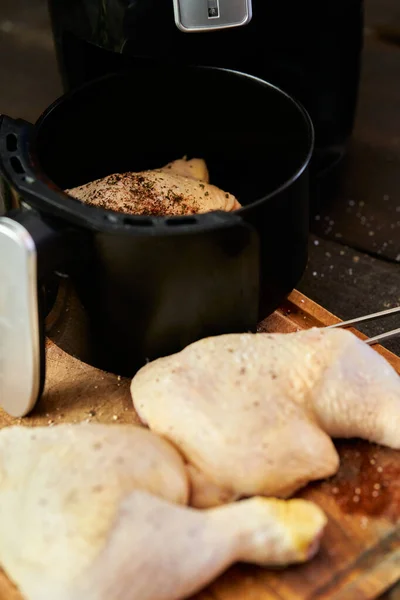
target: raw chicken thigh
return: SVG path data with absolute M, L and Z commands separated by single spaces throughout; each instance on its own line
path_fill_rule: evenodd
M 247 561 L 262 565 L 284 565 L 305 561 L 315 555 L 326 524 L 325 514 L 313 503 L 302 500 L 253 499 L 201 512 L 181 505 L 187 500 L 187 480 L 182 459 L 173 447 L 147 430 L 132 426 L 83 424 L 32 428 L 13 426 L 0 431 L 0 564 L 27 600 L 180 600 L 199 590 L 235 561 Z
M 209 179 L 207 167 L 204 161 L 200 159 L 186 160 L 182 159 L 173 162 L 160 169 L 144 171 L 136 173 L 130 172 L 119 174 L 113 174 L 86 184 L 66 191 L 70 195 L 88 204 L 123 213 L 149 216 L 164 215 L 168 216 L 201 213 L 218 210 L 231 211 L 238 209 L 240 205 L 234 196 L 208 183 Z
M 400 449 L 400 378 L 386 360 L 349 331 L 337 329 L 313 329 L 289 334 L 231 334 L 204 339 L 191 345 L 175 355 L 156 360 L 142 368 L 133 379 L 131 389 L 134 406 L 142 421 L 154 431 L 172 441 L 181 451 L 191 466 L 192 491 L 191 504 L 198 507 L 212 506 L 242 497 L 256 495 L 287 497 L 309 482 L 331 476 L 338 471 L 339 457 L 330 437 L 358 437 L 396 449 Z

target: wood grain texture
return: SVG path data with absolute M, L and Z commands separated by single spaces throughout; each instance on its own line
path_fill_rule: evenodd
M 350 441 L 338 441 L 337 445 L 341 459 L 341 466 L 337 475 L 329 480 L 308 486 L 300 495 L 319 504 L 327 513 L 329 521 L 320 552 L 310 563 L 282 570 L 261 569 L 246 565 L 236 565 L 192 600 L 375 600 L 400 579 L 400 528 L 398 524 L 400 513 L 400 453 L 360 441 Z M 70 422 L 139 423 L 131 403 L 128 380 L 97 370 L 65 353 L 52 342 L 47 342 L 48 371 L 45 392 L 42 399 L 32 415 L 22 420 L 14 420 L 0 411 L 0 427 L 22 422 L 32 426 Z M 283 307 L 260 324 L 259 331 L 273 331 L 288 332 L 315 326 L 324 326 L 339 321 L 336 317 L 295 290 Z M 0 600 L 23 600 L 14 586 L 0 570 Z M 400 372 L 400 358 L 376 345 L 378 351 Z

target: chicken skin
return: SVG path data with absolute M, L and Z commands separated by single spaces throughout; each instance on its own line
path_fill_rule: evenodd
M 400 449 L 400 378 L 386 360 L 349 331 L 338 329 L 313 329 L 289 334 L 231 334 L 200 340 L 174 355 L 156 360 L 142 368 L 133 379 L 131 389 L 134 406 L 142 421 L 152 430 L 172 441 L 190 464 L 192 487 L 191 505 L 199 507 L 213 506 L 242 497 L 255 495 L 288 497 L 309 482 L 331 476 L 338 471 L 339 458 L 331 438 L 361 438 L 396 449 Z
M 0 431 L 0 564 L 27 600 L 181 600 L 198 591 L 233 563 L 240 560 L 262 565 L 285 565 L 304 562 L 317 552 L 327 520 L 322 510 L 309 501 L 255 498 L 222 507 L 201 511 L 184 506 L 187 496 L 187 480 L 182 459 L 170 444 L 140 427 L 111 425 L 82 424 L 32 428 L 15 426 Z
M 234 196 L 209 183 L 209 176 L 206 164 L 202 159 L 185 160 L 181 159 L 170 163 L 160 169 L 144 171 L 136 173 L 132 172 L 114 174 L 65 191 L 70 195 L 88 204 L 106 209 L 129 214 L 153 216 L 163 216 L 186 215 L 220 210 L 229 212 L 237 209 L 241 206 Z

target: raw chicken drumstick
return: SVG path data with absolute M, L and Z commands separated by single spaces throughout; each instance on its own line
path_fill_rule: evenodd
M 189 346 L 180 353 L 156 360 L 142 368 L 133 379 L 131 389 L 134 406 L 144 424 L 173 442 L 181 451 L 190 464 L 193 491 L 191 505 L 205 507 L 252 495 L 287 497 L 309 482 L 333 475 L 338 470 L 339 457 L 330 437 L 357 437 L 398 449 L 400 445 L 400 377 L 384 358 L 350 332 L 338 329 L 314 329 L 290 334 L 231 334 L 204 339 Z
M 281 500 L 256 498 L 205 511 L 199 511 L 181 505 L 187 500 L 187 482 L 182 459 L 173 447 L 147 430 L 132 426 L 83 424 L 33 428 L 14 426 L 0 431 L 0 564 L 27 600 L 180 600 L 199 590 L 235 561 L 246 561 L 262 565 L 283 565 L 306 561 L 316 553 L 326 522 L 325 514 L 313 503 L 302 500 Z
M 210 184 L 207 166 L 202 159 L 181 159 L 168 164 L 163 168 L 144 171 L 136 173 L 132 172 L 113 174 L 66 191 L 70 195 L 88 204 L 119 212 L 130 214 L 154 216 L 161 215 L 181 215 L 207 212 L 217 210 L 232 211 L 242 207 L 234 196 Z

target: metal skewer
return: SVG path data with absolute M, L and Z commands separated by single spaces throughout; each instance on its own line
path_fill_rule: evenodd
M 400 306 L 394 308 L 374 313 L 357 318 L 346 321 L 340 322 L 327 327 L 328 328 L 347 327 L 351 325 L 384 317 L 395 313 L 400 312 Z M 366 343 L 370 345 L 377 343 L 381 341 L 391 339 L 399 335 L 400 335 L 400 328 L 398 328 L 393 330 L 386 332 L 365 340 Z
M 364 341 L 368 344 L 371 345 L 384 340 L 388 340 L 398 336 L 399 334 L 400 336 L 400 328 L 398 328 L 388 332 L 380 334 Z

